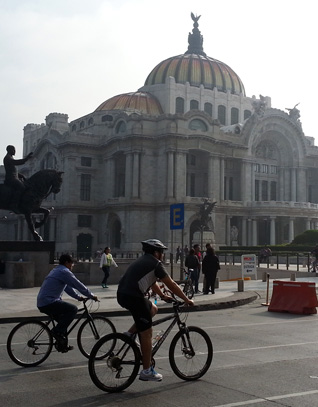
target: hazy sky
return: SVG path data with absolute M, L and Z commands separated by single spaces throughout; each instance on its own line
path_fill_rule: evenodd
M 194 26 L 189 13 L 200 15 L 199 28 L 204 38 L 204 50 L 208 56 L 220 60 L 230 66 L 240 77 L 245 86 L 247 96 L 263 94 L 272 98 L 272 107 L 281 109 L 290 108 L 298 103 L 304 132 L 308 136 L 317 137 L 316 115 L 318 110 L 315 103 L 318 93 L 317 21 L 315 0 L 296 1 L 292 0 L 229 0 L 223 1 L 199 0 L 0 0 L 0 118 L 1 122 L 0 157 L 4 156 L 6 144 L 14 144 L 17 150 L 16 159 L 22 156 L 23 127 L 29 123 L 44 123 L 47 115 L 52 112 L 67 113 L 70 121 L 92 112 L 104 101 L 115 95 L 135 91 L 142 86 L 148 74 L 162 60 L 186 52 L 188 44 L 187 37 Z

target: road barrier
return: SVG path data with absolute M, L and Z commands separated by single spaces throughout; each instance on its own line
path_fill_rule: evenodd
M 309 282 L 295 282 L 291 281 L 289 282 L 274 280 L 273 283 L 273 289 L 271 301 L 269 305 L 268 311 L 277 312 L 287 312 L 295 314 L 316 314 L 318 303 L 315 283 Z

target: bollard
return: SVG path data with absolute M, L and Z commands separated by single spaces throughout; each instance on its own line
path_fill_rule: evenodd
M 267 272 L 263 272 L 262 281 L 262 282 L 266 282 L 267 280 Z
M 238 292 L 244 292 L 244 280 L 238 280 Z
M 296 281 L 296 273 L 291 273 L 290 277 L 290 281 Z
M 218 277 L 217 277 L 215 281 L 214 288 L 216 288 L 214 289 L 219 288 L 219 281 L 220 281 Z
M 266 295 L 266 302 L 261 304 L 264 306 L 268 306 L 270 305 L 269 302 L 269 284 L 270 274 L 266 273 L 267 288 Z

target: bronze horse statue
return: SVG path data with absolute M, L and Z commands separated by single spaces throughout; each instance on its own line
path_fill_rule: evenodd
M 46 222 L 50 212 L 50 209 L 41 207 L 41 203 L 48 195 L 52 193 L 56 194 L 60 191 L 62 182 L 62 173 L 52 169 L 45 169 L 37 172 L 28 179 L 24 181 L 25 186 L 25 190 L 23 191 L 18 204 L 18 211 L 14 211 L 15 213 L 24 215 L 29 229 L 33 237 L 37 241 L 43 241 L 42 237 L 37 233 L 35 229 L 41 227 Z M 8 186 L 4 184 L 0 184 L 0 209 L 8 210 L 12 210 L 11 206 L 12 202 L 11 201 L 12 189 Z M 32 213 L 42 214 L 44 215 L 42 220 L 38 222 L 34 222 L 32 218 Z

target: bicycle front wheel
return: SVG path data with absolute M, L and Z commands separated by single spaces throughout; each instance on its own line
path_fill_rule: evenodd
M 185 284 L 183 290 L 184 294 L 190 299 L 192 299 L 194 295 L 194 290 L 192 282 L 188 280 Z
M 196 380 L 203 376 L 207 371 L 212 363 L 213 353 L 213 348 L 211 340 L 207 333 L 199 327 L 190 326 L 178 332 L 172 340 L 169 350 L 169 362 L 174 373 L 180 378 L 187 381 Z
M 119 392 L 125 389 L 131 385 L 135 379 L 139 370 L 141 358 L 140 352 L 134 341 L 126 335 L 118 333 L 113 333 L 102 338 L 96 343 L 91 352 L 89 359 L 89 374 L 94 384 L 100 389 L 106 392 Z M 101 354 L 104 355 L 103 360 L 97 356 Z
M 77 340 L 78 346 L 81 352 L 85 357 L 89 358 L 90 353 L 93 347 L 98 340 L 102 337 L 111 333 L 115 333 L 116 329 L 111 321 L 105 317 L 97 315 L 91 315 L 92 321 L 88 319 L 83 322 L 78 331 Z
M 39 321 L 26 321 L 15 326 L 8 336 L 7 343 L 7 351 L 12 361 L 21 366 L 28 367 L 36 366 L 46 360 L 52 350 L 53 344 L 53 338 L 47 325 Z

